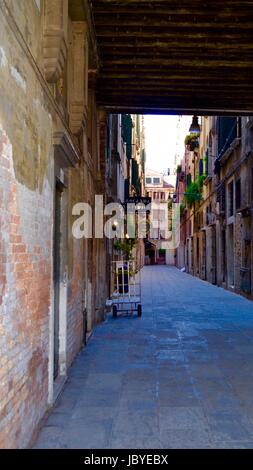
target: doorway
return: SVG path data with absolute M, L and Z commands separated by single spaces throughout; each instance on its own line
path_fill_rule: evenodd
M 58 178 L 56 178 L 55 187 L 54 214 L 54 228 L 53 251 L 53 282 L 54 300 L 53 307 L 52 330 L 53 335 L 52 342 L 52 366 L 53 370 L 52 373 L 54 382 L 66 375 L 67 351 L 66 353 L 67 333 L 67 291 L 68 285 L 67 281 L 68 277 L 68 216 L 68 195 L 67 188 L 63 182 Z
M 202 279 L 205 280 L 206 280 L 206 231 L 203 231 L 202 234 Z
M 234 288 L 235 281 L 234 264 L 234 225 L 230 223 L 227 227 L 227 265 L 228 287 L 230 288 Z
M 55 381 L 59 374 L 59 360 L 60 338 L 60 293 L 61 271 L 61 243 L 62 209 L 62 204 L 63 186 L 57 180 L 55 188 L 55 201 L 54 224 L 54 254 L 53 252 L 54 276 L 53 280 L 54 286 L 54 379 Z

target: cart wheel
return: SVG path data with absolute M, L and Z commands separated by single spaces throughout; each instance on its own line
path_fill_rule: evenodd
M 140 303 L 137 308 L 138 317 L 141 317 L 142 315 L 142 306 Z
M 115 305 L 113 305 L 113 318 L 117 318 L 117 306 Z

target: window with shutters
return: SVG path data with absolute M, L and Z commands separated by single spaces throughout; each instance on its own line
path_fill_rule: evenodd
M 253 204 L 253 167 L 251 170 L 251 201 Z
M 231 181 L 228 186 L 228 217 L 230 217 L 234 215 L 234 183 L 235 182 Z
M 240 209 L 241 207 L 241 179 L 238 179 L 236 182 L 236 209 Z

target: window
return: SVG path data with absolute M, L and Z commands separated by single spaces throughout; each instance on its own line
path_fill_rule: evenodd
M 200 220 L 199 218 L 200 224 L 200 228 L 204 227 L 203 226 L 203 219 L 204 221 L 203 215 L 203 211 L 201 211 L 200 214 Z
M 234 185 L 233 181 L 229 183 L 228 188 L 228 217 L 230 217 L 234 215 L 234 203 L 233 205 L 234 199 Z
M 251 170 L 251 200 L 253 203 L 253 167 Z
M 218 158 L 228 149 L 233 141 L 237 136 L 237 118 L 235 117 L 225 117 L 220 116 L 217 120 L 218 145 Z
M 154 177 L 153 180 L 153 184 L 160 184 L 160 178 Z
M 161 200 L 165 200 L 165 194 L 163 191 L 161 194 Z
M 241 138 L 242 134 L 242 121 L 241 117 L 238 117 L 237 120 L 237 138 Z
M 146 180 L 146 184 L 152 184 L 152 179 L 149 177 L 147 177 Z
M 199 176 L 202 176 L 203 174 L 203 159 L 200 159 L 199 162 Z
M 219 204 L 219 209 L 221 213 L 224 213 L 226 209 L 226 195 L 225 186 L 224 182 L 218 187 L 217 192 L 217 201 Z
M 191 173 L 187 174 L 187 187 L 191 184 L 192 180 L 191 174 L 189 174 Z
M 192 224 L 191 219 L 188 223 L 188 235 L 191 236 L 192 232 Z
M 128 160 L 130 160 L 132 157 L 132 133 L 133 125 L 131 116 L 127 114 L 123 114 L 122 117 L 122 134 L 123 140 L 126 144 L 126 151 Z
M 209 225 L 209 205 L 206 209 L 206 225 Z
M 241 205 L 241 181 L 239 178 L 236 182 L 236 209 L 240 209 Z
M 205 157 L 205 174 L 208 175 L 209 175 L 209 150 L 207 149 Z
M 212 207 L 211 202 L 206 209 L 206 223 L 208 226 L 211 222 L 212 224 Z

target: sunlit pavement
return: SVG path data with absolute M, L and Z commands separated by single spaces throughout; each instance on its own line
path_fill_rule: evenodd
M 182 273 L 175 268 L 163 266 L 150 266 L 143 269 L 143 317 L 111 319 L 111 314 L 105 323 L 97 327 L 87 346 L 78 357 L 71 370 L 66 388 L 38 438 L 35 448 L 165 448 L 253 448 L 253 303 L 241 297 Z

